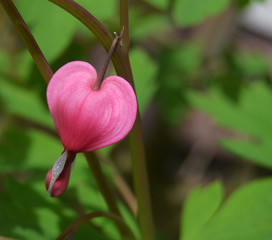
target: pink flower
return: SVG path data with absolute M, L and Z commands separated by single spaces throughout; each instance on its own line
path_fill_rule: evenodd
M 93 66 L 88 63 L 79 61 L 74 61 L 62 66 L 53 76 L 47 88 L 47 99 L 50 112 L 64 148 L 62 155 L 60 157 L 49 171 L 46 177 L 46 187 L 50 196 L 58 196 L 66 190 L 70 175 L 71 167 L 77 152 L 90 152 L 118 142 L 128 134 L 134 124 L 137 112 L 137 103 L 134 91 L 130 84 L 124 79 L 118 76 L 110 76 L 103 81 L 100 89 L 96 90 L 97 73 Z

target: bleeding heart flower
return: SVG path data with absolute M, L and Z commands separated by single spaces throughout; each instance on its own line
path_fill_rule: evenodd
M 60 157 L 49 171 L 46 177 L 46 187 L 50 196 L 58 196 L 66 190 L 70 175 L 71 167 L 77 152 L 90 152 L 118 142 L 128 134 L 134 124 L 137 112 L 137 103 L 134 91 L 130 84 L 124 79 L 118 76 L 111 76 L 105 79 L 102 83 L 100 89 L 97 89 L 97 74 L 95 69 L 88 63 L 79 61 L 75 61 L 66 64 L 55 73 L 49 83 L 47 90 L 47 98 L 49 109 L 65 150 Z

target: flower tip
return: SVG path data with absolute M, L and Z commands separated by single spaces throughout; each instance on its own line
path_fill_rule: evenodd
M 45 184 L 48 194 L 52 197 L 56 197 L 61 195 L 66 189 L 68 185 L 70 176 L 71 168 L 71 166 L 75 158 L 76 154 L 72 152 L 70 152 L 66 149 L 48 172 L 46 177 Z
M 66 188 L 67 188 L 69 179 L 68 180 L 67 182 L 61 181 L 54 181 L 56 182 L 52 184 L 52 167 L 47 174 L 45 184 L 47 191 L 49 195 L 49 196 L 53 197 L 57 197 L 61 195 L 61 194 L 65 192 Z M 50 185 L 51 183 L 51 187 Z

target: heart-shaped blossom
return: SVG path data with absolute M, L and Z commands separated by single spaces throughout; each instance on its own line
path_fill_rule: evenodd
M 128 134 L 134 124 L 137 112 L 137 103 L 134 91 L 130 84 L 124 79 L 118 76 L 111 76 L 106 78 L 102 83 L 99 89 L 97 89 L 97 74 L 95 69 L 89 63 L 78 61 L 74 61 L 63 66 L 54 74 L 49 83 L 47 90 L 47 98 L 49 109 L 65 150 L 48 173 L 46 179 L 46 187 L 50 196 L 57 196 L 63 193 L 67 187 L 70 175 L 71 167 L 77 152 L 90 152 L 118 142 Z

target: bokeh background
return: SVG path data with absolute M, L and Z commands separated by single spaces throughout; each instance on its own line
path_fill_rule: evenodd
M 158 239 L 183 239 L 236 240 L 272 240 L 271 216 L 272 204 L 270 181 L 272 162 L 272 102 L 271 79 L 272 43 L 272 1 L 223 0 L 130 0 L 130 29 L 131 45 L 130 58 L 142 120 L 148 166 L 152 204 Z M 46 85 L 2 7 L 0 7 L 0 235 L 18 239 L 54 239 L 78 216 L 92 211 L 107 209 L 82 155 L 78 157 L 67 192 L 58 199 L 49 199 L 44 186 L 44 179 L 47 172 L 63 150 L 47 108 L 46 97 Z M 15 0 L 15 4 L 24 18 L 54 71 L 69 61 L 78 60 L 90 62 L 99 73 L 107 53 L 91 32 L 73 17 L 48 1 L 40 0 Z M 101 150 L 97 153 L 104 159 L 105 173 L 112 185 L 116 185 L 116 174 L 124 179 L 133 192 L 130 155 L 126 138 L 118 144 Z M 76 0 L 106 26 L 111 33 L 119 31 L 118 0 Z M 90 225 L 82 226 L 74 239 L 118 239 L 118 234 L 109 220 L 100 219 Z M 232 206 L 224 205 L 222 214 L 215 221 L 205 222 L 205 230 L 195 227 L 201 224 L 196 221 L 206 207 L 205 201 L 215 207 L 210 214 L 214 213 L 223 200 L 227 200 L 236 191 Z M 139 233 L 136 223 L 121 196 L 120 205 L 127 221 L 139 238 Z M 257 232 L 250 232 L 257 222 L 261 222 Z M 106 74 L 116 74 L 111 64 Z M 205 192 L 196 186 L 212 186 Z M 221 236 L 229 230 L 238 234 Z M 190 194 L 189 200 L 184 212 L 184 203 Z M 255 179 L 255 185 L 247 185 Z M 201 231 L 205 232 L 204 237 L 199 236 Z M 240 208 L 245 210 L 237 215 Z M 120 188 L 115 195 L 120 196 Z M 256 210 L 253 206 L 262 206 Z

